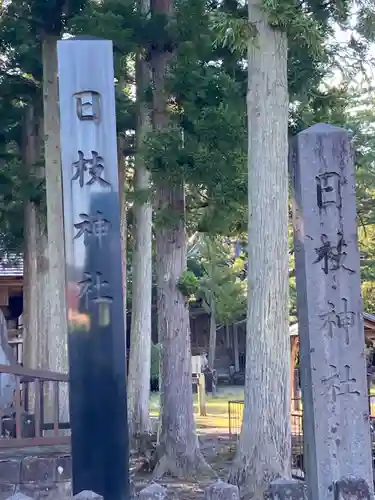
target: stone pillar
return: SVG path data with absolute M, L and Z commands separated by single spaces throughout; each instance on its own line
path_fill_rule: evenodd
M 167 491 L 165 488 L 158 484 L 154 483 L 141 490 L 138 496 L 138 500 L 166 500 L 167 498 Z
M 103 500 L 103 496 L 99 495 L 92 491 L 88 490 L 83 490 L 85 491 L 82 491 L 73 497 L 73 500 Z
M 58 41 L 58 55 L 62 165 L 67 295 L 70 402 L 70 413 L 73 467 L 73 493 L 91 489 L 108 500 L 127 500 L 129 495 L 128 474 L 128 436 L 126 390 L 126 369 L 119 194 L 112 42 L 89 37 Z
M 361 484 L 367 484 L 369 494 L 373 495 L 373 481 L 366 372 L 364 350 L 365 344 L 361 292 L 360 265 L 357 238 L 355 182 L 352 145 L 347 130 L 324 124 L 318 124 L 300 133 L 291 148 L 291 165 L 293 180 L 293 218 L 296 267 L 297 303 L 300 343 L 300 365 L 303 399 L 305 458 L 308 495 L 311 500 L 332 500 L 339 481 L 351 478 Z M 362 486 L 359 490 L 351 489 L 351 499 L 361 498 L 364 490 Z
M 307 500 L 306 491 L 306 486 L 304 482 L 293 480 L 284 480 L 280 479 L 272 482 L 270 486 L 270 495 L 273 500 Z
M 198 390 L 198 400 L 199 412 L 200 416 L 205 416 L 207 415 L 206 408 L 206 392 L 205 381 L 205 377 L 203 373 L 200 373 L 198 377 L 198 382 L 197 386 Z
M 226 483 L 219 480 L 205 489 L 205 500 L 239 500 L 239 490 L 237 486 L 232 484 Z

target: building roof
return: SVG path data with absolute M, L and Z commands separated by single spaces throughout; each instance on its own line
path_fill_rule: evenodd
M 363 315 L 364 319 L 368 321 L 373 322 L 375 323 L 375 315 L 368 313 L 364 312 Z
M 13 254 L 3 255 L 3 256 L 0 260 L 0 277 L 23 277 L 23 259 L 19 255 Z
M 373 328 L 373 326 L 368 324 L 369 323 L 373 323 L 373 324 L 375 328 L 375 315 L 368 313 L 364 312 L 363 315 L 364 320 L 367 322 L 366 325 L 366 327 L 371 328 Z M 298 322 L 290 326 L 289 329 L 290 336 L 298 336 Z

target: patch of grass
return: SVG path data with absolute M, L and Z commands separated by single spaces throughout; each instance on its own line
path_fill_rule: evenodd
M 218 394 L 214 397 L 209 394 L 206 395 L 207 411 L 212 414 L 223 415 L 228 415 L 228 401 L 233 400 L 239 400 L 243 399 L 243 390 L 240 392 L 233 393 L 224 391 Z M 159 393 L 151 393 L 150 400 L 150 412 L 158 414 L 160 409 L 160 402 Z M 195 411 L 198 411 L 198 399 L 197 394 L 193 394 L 193 399 L 194 407 Z
M 233 400 L 243 400 L 243 389 L 235 387 L 233 391 L 231 388 L 225 388 L 220 390 L 214 398 L 208 393 L 206 397 L 206 406 L 207 416 L 203 417 L 199 416 L 198 398 L 197 394 L 193 394 L 194 411 L 197 428 L 201 430 L 207 430 L 220 432 L 228 430 L 228 401 Z M 150 400 L 150 415 L 153 417 L 158 417 L 160 410 L 160 402 L 159 393 L 151 393 Z

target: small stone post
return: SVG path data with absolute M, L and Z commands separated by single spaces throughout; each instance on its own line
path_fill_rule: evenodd
M 168 496 L 167 491 L 165 488 L 158 484 L 154 483 L 153 483 L 143 489 L 139 492 L 138 499 L 141 500 L 166 500 Z
M 293 181 L 293 216 L 296 268 L 297 302 L 301 356 L 300 362 L 303 400 L 305 457 L 308 497 L 312 500 L 331 500 L 335 498 L 368 499 L 373 497 L 373 479 L 369 419 L 368 393 L 364 350 L 365 344 L 361 292 L 360 265 L 357 238 L 355 182 L 352 145 L 347 130 L 324 124 L 318 124 L 300 133 L 297 137 L 291 150 L 291 166 Z
M 205 488 L 204 495 L 205 500 L 239 500 L 239 490 L 237 486 L 219 480 L 213 484 Z
M 205 416 L 207 415 L 206 408 L 206 392 L 205 381 L 205 377 L 203 373 L 200 373 L 198 377 L 198 394 L 199 410 L 200 416 Z

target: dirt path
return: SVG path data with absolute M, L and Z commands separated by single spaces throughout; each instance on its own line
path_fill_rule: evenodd
M 229 440 L 228 435 L 215 432 L 207 432 L 209 429 L 199 429 L 199 439 L 202 452 L 207 461 L 220 478 L 225 481 L 228 476 L 230 466 L 234 453 L 233 440 Z M 159 483 L 170 491 L 172 497 L 176 497 L 180 500 L 196 500 L 203 499 L 204 495 L 204 488 L 213 482 L 213 479 L 202 480 L 198 482 L 177 480 L 173 478 L 166 478 Z M 137 492 L 152 482 L 152 473 L 138 473 L 133 476 L 134 485 Z M 140 463 L 134 459 L 131 462 L 131 470 L 135 470 Z

